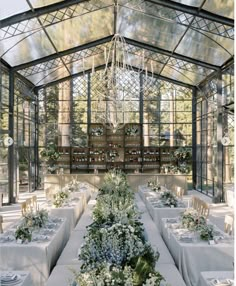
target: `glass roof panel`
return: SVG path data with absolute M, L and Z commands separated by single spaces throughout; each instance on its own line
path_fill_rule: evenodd
M 48 33 L 56 47 L 58 51 L 62 51 L 71 48 L 105 37 L 111 35 L 113 32 L 113 7 L 109 7 L 74 18 L 63 21 L 51 26 L 47 27 L 46 29 Z
M 0 8 L 1 6 L 0 13 L 0 20 L 1 20 L 19 13 L 24 12 L 28 10 L 30 10 L 30 8 L 26 1 L 24 0 L 0 0 Z
M 23 35 L 19 35 L 12 38 L 9 38 L 2 41 L 0 47 L 0 58 L 6 51 L 6 53 L 2 58 L 12 66 L 18 65 L 27 62 L 46 56 L 50 54 L 55 53 L 55 51 L 50 42 L 43 31 L 41 29 L 40 31 L 33 33 L 28 32 Z
M 185 5 L 197 7 L 201 7 L 200 6 L 203 1 L 204 0 L 172 0 L 172 1 L 180 3 Z
M 66 0 L 30 0 L 31 3 L 34 8 L 37 8 L 50 5 L 55 3 L 64 1 Z
M 234 0 L 226 0 L 222 1 L 216 0 L 209 0 L 204 4 L 203 9 L 219 15 L 234 19 Z
M 215 35 L 204 32 L 200 32 L 190 29 L 189 29 L 179 45 L 176 50 L 176 52 L 187 56 L 196 59 L 216 65 L 221 66 L 224 62 L 228 60 L 234 52 L 234 44 L 233 40 L 225 38 Z
M 163 76 L 182 82 L 192 85 L 196 85 L 205 79 L 206 75 L 205 73 L 201 73 L 196 71 L 194 72 L 193 70 L 189 69 L 190 70 L 179 68 L 175 65 L 172 65 L 168 63 L 168 65 L 166 65 L 161 74 Z
M 72 62 L 69 64 L 67 66 L 71 73 L 74 74 L 88 70 L 93 68 L 93 66 L 95 70 L 97 66 L 98 67 L 105 64 L 104 54 L 100 54 L 96 55 L 82 59 L 78 61 Z
M 185 31 L 186 27 L 169 21 L 155 18 L 148 16 L 136 11 L 123 7 L 121 7 L 118 14 L 118 22 L 117 20 L 118 33 L 122 34 L 125 37 L 133 39 L 142 42 L 157 46 L 164 49 L 173 50 L 178 41 Z
M 62 67 L 57 67 L 50 70 L 42 71 L 38 73 L 27 76 L 25 77 L 29 80 L 34 84 L 37 85 L 43 85 L 59 79 L 69 76 L 69 74 L 67 70 L 64 66 L 60 66 Z

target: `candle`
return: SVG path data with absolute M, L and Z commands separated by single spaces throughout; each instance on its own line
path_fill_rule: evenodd
M 190 206 L 190 200 L 188 198 L 188 209 Z

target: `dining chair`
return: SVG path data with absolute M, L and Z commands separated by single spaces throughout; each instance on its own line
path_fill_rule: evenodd
M 24 202 L 23 202 L 19 205 L 21 205 L 21 211 L 23 217 L 27 212 L 27 205 L 25 200 Z
M 225 215 L 224 224 L 224 232 L 230 235 L 232 235 L 234 231 L 234 216 L 232 215 Z
M 210 210 L 209 205 L 205 202 L 201 200 L 199 200 L 199 210 L 198 210 L 200 215 L 206 218 L 210 217 L 209 216 Z
M 199 202 L 199 198 L 195 196 L 192 196 L 192 208 L 196 210 L 198 210 Z
M 36 212 L 37 208 L 37 197 L 35 194 L 33 197 L 32 195 L 31 202 L 32 207 Z
M 184 194 L 184 189 L 182 187 L 178 186 L 176 186 L 175 191 L 176 196 L 182 199 Z

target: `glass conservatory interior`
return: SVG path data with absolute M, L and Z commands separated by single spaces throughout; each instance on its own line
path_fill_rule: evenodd
M 140 193 L 140 187 L 155 179 L 164 187 L 178 186 L 201 197 L 212 206 L 223 206 L 229 214 L 233 215 L 234 177 L 234 0 L 39 0 L 10 0 L 1 2 L 0 16 L 0 223 L 5 220 L 7 208 L 17 205 L 24 215 L 22 203 L 26 197 L 42 194 L 48 199 L 48 190 L 53 187 L 62 190 L 67 184 L 76 179 L 96 188 L 101 186 L 108 171 L 119 170 L 125 173 L 132 188 Z M 51 284 L 39 279 L 31 273 L 32 281 L 24 285 L 67 285 L 55 281 Z M 189 280 L 181 272 L 184 283 L 179 285 L 195 286 L 218 285 Z M 7 265 L 3 269 L 28 270 Z M 147 283 L 138 285 L 160 285 Z M 222 271 L 231 269 L 223 266 Z M 101 285 L 86 283 L 80 285 Z

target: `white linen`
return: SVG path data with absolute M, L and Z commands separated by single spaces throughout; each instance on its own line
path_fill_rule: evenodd
M 207 241 L 185 242 L 180 242 L 177 238 L 172 229 L 166 227 L 166 221 L 164 218 L 162 221 L 162 232 L 164 240 L 171 254 L 174 259 L 177 266 L 184 279 L 187 286 L 197 286 L 200 274 L 202 271 L 233 270 L 233 262 L 234 248 L 233 241 L 223 242 L 213 245 L 209 245 Z M 218 230 L 216 226 L 214 227 Z
M 12 275 L 10 274 L 15 275 L 17 275 L 21 281 L 22 282 L 17 283 L 17 286 L 34 286 L 33 282 L 32 282 L 30 273 L 29 272 L 21 271 L 0 271 L 0 276 L 3 277 L 1 276 Z M 0 285 L 2 285 L 1 283 L 0 281 Z M 10 284 L 8 285 L 10 286 Z
M 59 227 L 50 239 L 49 241 L 33 241 L 27 244 L 19 244 L 15 241 L 9 242 L 1 242 L 0 245 L 1 262 L 0 269 L 3 270 L 9 268 L 15 270 L 25 270 L 30 271 L 33 282 L 35 286 L 44 286 L 46 281 L 49 276 L 50 271 L 55 264 L 61 252 L 65 245 L 68 238 L 68 233 L 66 233 L 66 221 L 64 218 Z
M 68 206 L 64 206 L 59 208 L 53 208 L 50 210 L 50 214 L 55 217 L 62 217 L 67 219 L 67 232 L 70 233 L 71 233 L 77 223 L 78 220 L 82 214 L 84 209 L 83 202 L 83 198 L 81 197 L 82 198 L 77 198 L 77 201 L 73 200 L 69 202 Z
M 156 226 L 150 217 L 150 215 L 146 212 L 148 211 L 143 211 L 141 215 L 140 221 L 142 222 L 144 227 L 144 231 L 147 241 L 150 243 L 154 250 L 157 250 L 160 254 L 160 256 L 157 262 L 158 266 L 160 264 L 173 264 L 174 266 L 174 261 L 160 234 Z M 138 195 L 135 196 L 137 206 L 143 210 L 144 210 L 144 203 L 143 203 Z
M 221 279 L 229 279 L 233 280 L 234 278 L 234 272 L 232 271 L 209 271 L 205 272 L 201 272 L 198 284 L 198 286 L 212 286 L 209 284 L 212 280 L 213 279 L 217 279 L 221 281 Z
M 74 275 L 72 271 L 72 269 L 77 272 L 80 270 L 80 266 L 78 265 L 57 265 L 53 270 L 46 284 L 46 286 L 69 286 L 74 280 Z
M 73 231 L 67 244 L 61 254 L 57 262 L 57 265 L 61 265 L 74 264 L 81 265 L 82 263 L 82 261 L 78 259 L 78 253 L 81 246 L 84 242 L 84 237 L 86 233 L 86 229 L 82 230 L 84 231 Z
M 186 285 L 178 270 L 175 265 L 171 264 L 160 264 L 162 265 L 157 264 L 155 268 L 155 270 L 156 270 L 164 277 L 165 281 L 164 283 L 162 282 L 161 281 L 161 285 L 166 285 L 166 282 L 168 285 L 175 286 L 186 286 Z

